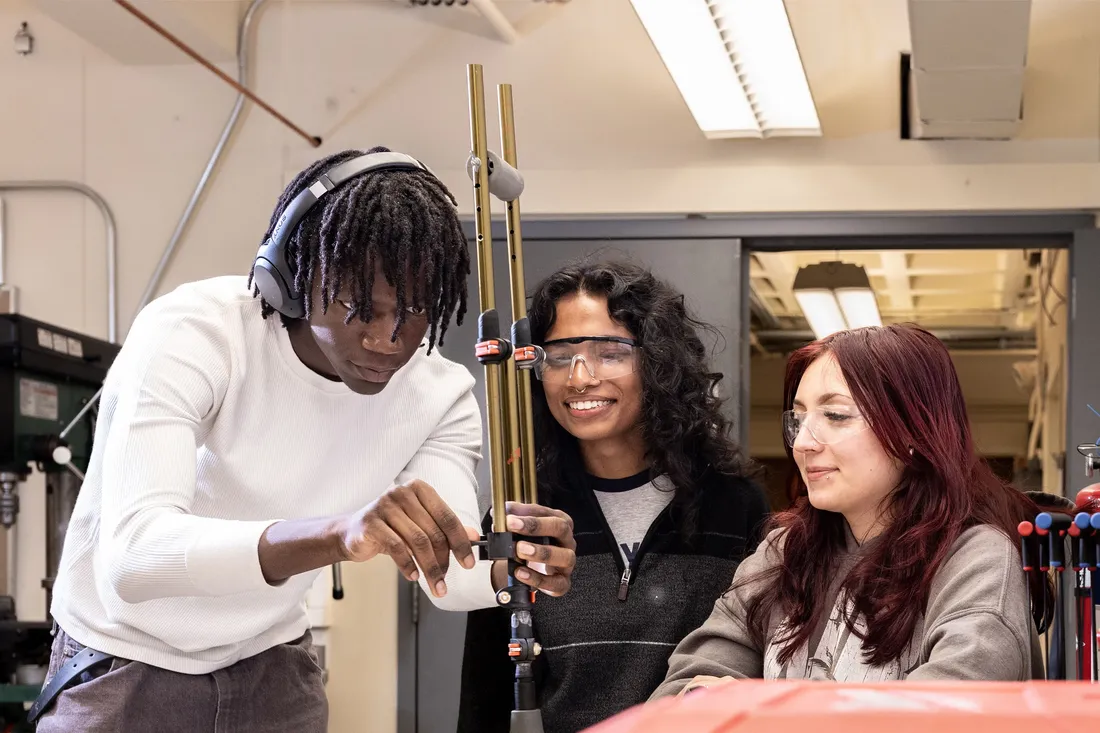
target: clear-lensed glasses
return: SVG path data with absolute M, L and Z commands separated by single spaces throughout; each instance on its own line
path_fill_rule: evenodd
M 810 410 L 800 409 L 788 410 L 783 413 L 783 433 L 787 444 L 793 447 L 803 428 L 807 429 L 811 438 L 820 445 L 834 445 L 864 431 L 869 427 L 865 419 L 852 407 L 839 405 L 821 407 Z
M 590 380 L 605 380 L 619 378 L 630 374 L 637 370 L 640 364 L 641 348 L 634 339 L 610 336 L 580 337 L 551 340 L 543 344 L 544 358 L 535 368 L 536 377 L 546 383 L 562 384 L 574 379 L 578 366 L 582 366 Z

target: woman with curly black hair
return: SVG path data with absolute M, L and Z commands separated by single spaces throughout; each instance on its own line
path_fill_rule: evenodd
M 545 733 L 570 733 L 583 729 L 647 699 L 665 677 L 669 655 L 683 637 L 703 623 L 718 596 L 727 588 L 740 560 L 755 549 L 768 509 L 763 491 L 747 478 L 748 467 L 733 439 L 715 387 L 723 375 L 710 371 L 701 332 L 711 329 L 686 311 L 684 296 L 643 268 L 620 262 L 572 265 L 560 270 L 536 286 L 529 313 L 534 341 L 546 351 L 533 382 L 539 502 L 572 517 L 577 556 L 570 592 L 560 597 L 539 594 L 533 614 L 534 630 L 542 649 L 534 668 Z M 510 616 L 505 609 L 492 608 L 468 614 L 459 732 L 508 733 L 515 668 L 505 652 Z M 536 563 L 539 548 L 528 546 Z

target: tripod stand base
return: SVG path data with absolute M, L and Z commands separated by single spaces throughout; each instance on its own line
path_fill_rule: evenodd
M 511 717 L 510 733 L 543 733 L 543 724 L 540 710 L 537 709 L 533 710 L 512 710 Z

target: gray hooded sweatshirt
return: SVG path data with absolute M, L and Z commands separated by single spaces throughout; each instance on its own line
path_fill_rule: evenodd
M 746 628 L 747 603 L 760 583 L 750 583 L 719 597 L 707 621 L 680 642 L 669 660 L 668 676 L 649 699 L 678 694 L 695 676 L 778 679 L 807 679 L 865 682 L 900 680 L 966 680 L 1019 681 L 1044 677 L 1042 657 L 1031 616 L 1028 588 L 1016 545 L 1000 531 L 990 526 L 975 526 L 962 533 L 934 579 L 924 614 L 918 621 L 909 645 L 900 658 L 881 667 L 864 663 L 860 639 L 844 624 L 839 589 L 850 569 L 872 545 L 859 546 L 849 531 L 847 549 L 839 557 L 829 592 L 830 611 L 826 624 L 818 623 L 810 640 L 785 664 L 777 660 L 778 647 L 771 643 L 782 627 L 777 613 L 771 614 L 763 649 Z M 736 571 L 734 584 L 781 563 L 782 530 L 773 530 Z

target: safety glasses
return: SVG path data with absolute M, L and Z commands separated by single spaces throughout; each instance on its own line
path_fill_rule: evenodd
M 545 383 L 558 384 L 566 383 L 583 373 L 577 370 L 581 367 L 590 380 L 607 380 L 623 377 L 636 371 L 640 364 L 641 348 L 634 339 L 609 336 L 579 337 L 551 340 L 543 344 L 544 357 L 534 370 L 537 378 Z
M 861 433 L 869 427 L 866 421 L 855 409 L 845 406 L 826 406 L 809 410 L 800 409 L 785 411 L 782 416 L 784 437 L 788 445 L 793 447 L 804 427 L 813 440 L 822 445 L 834 445 Z

